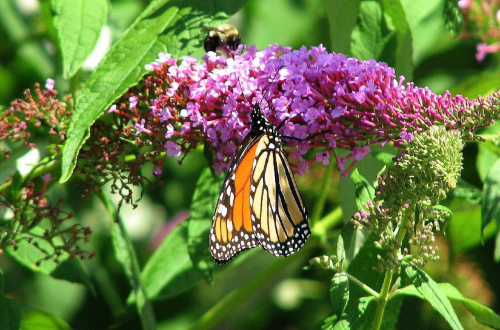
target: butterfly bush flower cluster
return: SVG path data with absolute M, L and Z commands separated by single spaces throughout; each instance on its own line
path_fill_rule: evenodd
M 439 231 L 449 217 L 447 212 L 436 207 L 440 201 L 446 197 L 446 192 L 455 188 L 462 168 L 462 153 L 463 142 L 458 131 L 454 130 L 447 131 L 443 126 L 436 125 L 418 135 L 406 147 L 405 152 L 396 157 L 394 166 L 379 176 L 376 189 L 376 197 L 374 201 L 365 204 L 365 209 L 361 210 L 354 215 L 353 222 L 357 228 L 366 228 L 375 233 L 378 239 L 374 244 L 386 253 L 380 253 L 378 269 L 383 272 L 387 270 L 399 272 L 403 260 L 422 268 L 428 261 L 438 260 L 437 248 L 434 244 L 435 232 Z M 406 232 L 408 236 L 409 247 L 402 247 Z
M 83 250 L 80 244 L 88 242 L 91 232 L 90 228 L 75 223 L 72 213 L 63 210 L 61 198 L 54 202 L 47 193 L 48 187 L 54 180 L 51 173 L 57 166 L 60 153 L 60 146 L 64 144 L 72 110 L 72 101 L 71 96 L 62 101 L 58 97 L 58 93 L 54 88 L 54 80 L 48 79 L 44 90 L 39 84 L 35 85 L 34 93 L 29 90 L 25 90 L 25 98 L 13 101 L 10 107 L 0 112 L 0 153 L 3 161 L 8 162 L 13 154 L 20 154 L 36 147 L 43 159 L 27 174 L 23 175 L 12 166 L 12 173 L 0 185 L 0 212 L 3 220 L 0 225 L 0 254 L 8 247 L 15 251 L 24 244 L 29 244 L 40 252 L 41 258 L 35 262 L 35 266 L 39 266 L 43 260 L 52 260 L 57 263 L 64 257 L 85 259 L 92 257 L 95 253 Z
M 404 77 L 396 77 L 394 69 L 384 63 L 373 60 L 363 61 L 340 54 L 329 53 L 321 46 L 297 50 L 277 45 L 260 51 L 253 47 L 247 48 L 242 54 L 237 53 L 227 56 L 210 52 L 200 62 L 191 57 L 184 57 L 179 61 L 168 54 L 160 54 L 159 58 L 148 66 L 154 73 L 145 78 L 142 88 L 131 90 L 121 102 L 111 107 L 109 111 L 129 120 L 135 129 L 127 132 L 127 139 L 139 139 L 141 144 L 148 141 L 155 150 L 154 159 L 161 157 L 161 151 L 168 156 L 180 156 L 202 143 L 214 151 L 213 167 L 219 173 L 227 168 L 239 145 L 250 129 L 250 114 L 254 106 L 259 104 L 272 124 L 278 126 L 286 144 L 294 148 L 286 151 L 297 172 L 303 173 L 314 160 L 327 164 L 333 154 L 341 171 L 347 174 L 354 164 L 369 153 L 373 144 L 384 144 L 391 142 L 398 147 L 412 141 L 416 134 L 438 124 L 449 130 L 459 130 L 464 139 L 472 140 L 476 128 L 489 125 L 498 115 L 499 94 L 494 94 L 486 99 L 471 100 L 450 94 L 436 95 L 427 88 L 420 88 L 411 83 L 404 83 Z M 334 152 L 338 149 L 348 150 L 347 156 L 341 157 Z M 156 174 L 161 173 L 161 161 L 156 160 Z
M 461 36 L 463 38 L 471 38 L 480 39 L 481 43 L 476 46 L 477 50 L 476 59 L 481 62 L 489 53 L 498 53 L 500 50 L 500 2 L 496 0 L 460 0 L 458 3 L 465 20 L 464 30 Z

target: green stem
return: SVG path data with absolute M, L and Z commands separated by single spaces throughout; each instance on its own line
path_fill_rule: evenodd
M 34 169 L 23 178 L 23 181 L 31 180 L 33 179 L 41 176 L 48 173 L 52 173 L 59 169 L 61 165 L 61 163 L 59 159 L 55 159 L 55 160 L 48 161 L 47 163 L 36 166 Z M 12 183 L 12 180 L 0 185 L 0 192 L 3 192 L 9 189 Z
M 320 220 L 316 222 L 312 228 L 312 232 L 315 236 L 319 237 L 322 243 L 326 243 L 328 231 L 342 221 L 342 208 L 339 206 L 334 209 Z
M 388 269 L 385 274 L 384 279 L 377 303 L 377 307 L 374 320 L 373 327 L 374 330 L 379 330 L 381 326 L 386 305 L 390 297 L 390 290 L 394 272 Z M 398 242 L 402 242 L 406 234 L 408 226 L 414 214 L 415 210 L 415 205 L 411 205 L 406 211 L 402 222 L 399 228 L 399 231 L 397 237 Z M 398 255 L 400 251 L 397 247 L 393 252 L 394 255 Z
M 335 162 L 330 162 L 326 169 L 320 190 L 319 197 L 315 205 L 312 213 L 310 219 L 310 224 L 313 225 L 318 221 L 320 217 L 323 212 L 326 200 L 328 194 L 328 190 L 331 185 L 331 180 L 333 169 Z
M 382 322 L 383 317 L 385 308 L 388 300 L 390 289 L 391 284 L 393 276 L 393 271 L 386 271 L 383 284 L 380 292 L 379 297 L 377 300 L 377 307 L 376 311 L 373 325 L 373 329 L 376 330 L 380 329 Z
M 365 291 L 376 298 L 377 299 L 379 298 L 380 294 L 364 283 L 355 277 L 348 273 L 345 273 L 349 280 L 356 284 Z

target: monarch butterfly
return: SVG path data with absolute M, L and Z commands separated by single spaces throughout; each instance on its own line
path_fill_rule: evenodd
M 209 237 L 211 254 L 217 263 L 222 264 L 228 262 L 244 250 L 260 246 L 275 256 L 288 256 L 301 248 L 310 234 L 307 212 L 298 189 L 290 166 L 282 148 L 281 136 L 276 127 L 270 123 L 261 110 L 260 105 L 256 105 L 252 110 L 251 119 L 251 130 L 243 141 L 231 163 L 215 208 Z

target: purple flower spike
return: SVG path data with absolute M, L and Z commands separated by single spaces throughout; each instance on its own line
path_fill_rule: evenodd
M 440 125 L 461 131 L 464 138 L 471 139 L 475 128 L 488 125 L 498 117 L 500 94 L 494 94 L 487 99 L 470 100 L 461 96 L 452 97 L 450 92 L 438 96 L 426 88 L 420 88 L 411 83 L 403 83 L 404 77 L 396 77 L 394 69 L 384 63 L 373 60 L 362 61 L 340 54 L 328 53 L 323 46 L 295 50 L 277 45 L 260 51 L 254 47 L 247 48 L 243 54 L 228 57 L 213 53 L 205 55 L 202 63 L 191 57 L 185 57 L 178 63 L 167 54 L 163 54 L 147 68 L 155 69 L 155 76 L 150 76 L 149 95 L 156 95 L 153 99 L 137 101 L 133 98 L 134 104 L 150 103 L 134 121 L 138 130 L 165 139 L 160 145 L 165 146 L 168 155 L 184 154 L 201 143 L 208 143 L 215 151 L 213 167 L 218 173 L 227 168 L 238 147 L 249 130 L 251 110 L 259 104 L 270 122 L 279 127 L 286 145 L 297 149 L 287 151 L 295 169 L 300 173 L 307 170 L 312 161 L 329 163 L 329 154 L 337 147 L 351 152 L 344 158 L 336 157 L 339 167 L 348 172 L 354 164 L 370 152 L 370 145 L 392 142 L 398 147 L 410 142 L 415 135 L 433 125 Z M 315 148 L 317 155 L 306 161 L 302 155 Z M 345 160 L 352 162 L 346 167 Z

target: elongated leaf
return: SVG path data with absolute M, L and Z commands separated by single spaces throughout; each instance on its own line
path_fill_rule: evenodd
M 340 319 L 346 307 L 349 300 L 349 282 L 346 274 L 344 272 L 340 273 L 336 273 L 333 277 L 331 283 L 330 294 L 330 298 L 332 306 L 334 310 L 335 315 Z
M 101 194 L 100 197 L 110 216 L 111 223 L 112 241 L 116 259 L 120 263 L 131 286 L 133 294 L 136 299 L 134 301 L 144 329 L 156 329 L 154 314 L 151 303 L 150 303 L 146 294 L 140 278 L 140 272 L 134 248 L 127 231 L 123 223 L 118 217 L 117 210 L 107 194 Z
M 197 183 L 190 209 L 190 217 L 188 223 L 188 248 L 190 256 L 194 266 L 200 271 L 207 282 L 211 283 L 213 279 L 213 272 L 215 267 L 215 263 L 209 251 L 209 229 L 211 224 L 214 207 L 219 194 L 220 185 L 221 185 L 219 177 L 213 175 L 210 169 L 206 168 L 201 174 Z
M 356 18 L 359 10 L 360 0 L 327 0 L 325 1 L 326 14 L 328 19 L 329 33 L 332 50 L 338 53 L 348 54 L 350 50 L 351 35 L 356 23 Z
M 394 46 L 396 38 L 396 32 L 394 27 L 391 22 L 387 20 L 380 4 L 374 1 L 361 1 L 360 10 L 358 17 L 358 21 L 352 35 L 351 52 L 354 57 L 363 60 L 372 59 L 381 60 L 384 52 L 390 45 Z M 393 65 L 394 56 L 392 56 L 392 61 L 387 62 Z M 390 48 L 394 51 L 394 47 Z
M 335 315 L 331 315 L 324 319 L 316 328 L 322 330 L 346 330 L 351 329 L 351 327 L 349 321 L 344 319 L 340 319 Z
M 481 231 L 492 221 L 496 218 L 500 209 L 500 160 L 497 160 L 486 176 L 483 191 L 482 216 Z
M 412 281 L 414 286 L 424 299 L 429 302 L 434 309 L 444 317 L 444 318 L 453 329 L 463 329 L 463 328 L 449 300 L 441 290 L 437 283 L 422 270 L 415 266 L 411 265 L 407 265 L 404 267 L 407 275 Z
M 189 255 L 187 244 L 187 222 L 183 222 L 176 227 L 169 233 L 160 246 L 150 258 L 144 268 L 141 275 L 141 279 L 147 294 L 150 299 L 155 299 L 171 297 L 181 293 L 189 289 L 203 279 L 202 275 L 193 265 Z
M 22 317 L 20 325 L 20 328 L 24 330 L 46 329 L 63 330 L 68 330 L 72 329 L 70 325 L 60 318 L 54 315 L 51 315 L 42 311 L 33 309 L 23 309 Z
M 362 203 L 365 203 L 369 201 L 373 201 L 375 197 L 375 190 L 373 186 L 361 175 L 356 168 L 352 173 L 350 177 L 354 183 L 356 191 L 356 204 L 359 210 L 362 208 Z
M 394 66 L 397 74 L 405 76 L 406 79 L 411 80 L 413 75 L 413 48 L 411 31 L 409 27 L 404 9 L 400 1 L 388 0 L 383 0 L 382 4 L 385 14 L 391 18 L 395 28 L 396 36 L 396 47 L 389 52 L 393 53 L 388 57 L 394 56 L 394 63 L 389 63 Z M 387 58 L 383 59 L 387 61 Z
M 457 301 L 462 302 L 466 307 L 475 317 L 478 322 L 488 326 L 496 329 L 500 328 L 500 315 L 496 314 L 493 310 L 473 300 L 463 297 L 461 293 L 452 285 L 448 283 L 439 283 L 438 285 L 441 291 L 450 299 Z M 395 295 L 405 295 L 414 296 L 419 298 L 424 299 L 423 295 L 412 285 L 403 288 L 396 291 Z
M 58 34 L 63 61 L 63 76 L 67 79 L 75 74 L 93 50 L 96 45 L 102 29 L 106 22 L 108 14 L 108 2 L 105 0 L 73 0 L 69 1 L 63 0 L 52 0 L 52 8 L 54 12 L 54 25 Z
M 137 83 L 145 71 L 144 66 L 156 59 L 159 52 L 169 52 L 176 58 L 201 47 L 201 39 L 192 37 L 199 35 L 201 27 L 209 26 L 222 20 L 235 13 L 247 0 L 226 1 L 222 0 L 203 1 L 193 0 L 160 0 L 152 2 L 132 26 L 113 47 L 90 78 L 76 100 L 76 107 L 68 131 L 68 136 L 63 153 L 61 182 L 68 180 L 76 164 L 76 158 L 81 147 L 87 138 L 89 128 L 99 116 L 103 114 L 109 106 L 129 88 Z

